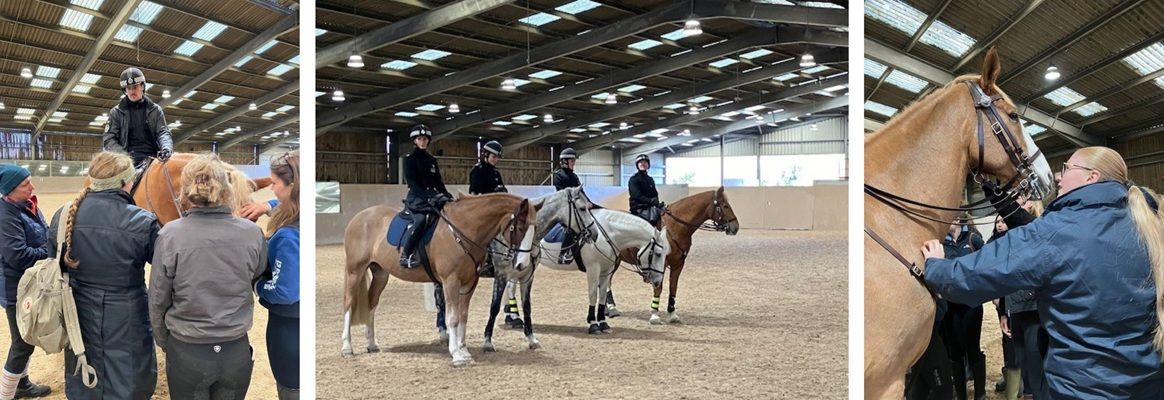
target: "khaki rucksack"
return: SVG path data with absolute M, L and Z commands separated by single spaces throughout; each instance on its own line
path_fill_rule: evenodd
M 77 367 L 73 374 L 80 374 L 86 387 L 93 388 L 97 383 L 95 369 L 88 364 L 81 335 L 76 307 L 67 272 L 61 272 L 60 262 L 68 216 L 67 212 L 71 202 L 62 208 L 56 239 L 58 256 L 38 261 L 35 265 L 24 272 L 18 284 L 16 316 L 18 328 L 22 339 L 31 345 L 42 348 L 49 354 L 61 352 L 67 347 L 71 347 L 77 358 Z

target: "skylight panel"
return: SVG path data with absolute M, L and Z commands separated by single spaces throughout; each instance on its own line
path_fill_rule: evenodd
M 864 74 L 876 78 L 880 78 L 888 68 L 888 67 L 874 60 L 866 58 L 864 60 Z
M 445 108 L 445 106 L 437 104 L 426 104 L 415 108 L 416 110 L 423 111 L 432 112 L 440 110 Z
M 882 115 L 890 117 L 896 113 L 899 110 L 897 109 L 877 102 L 871 101 L 867 101 L 864 106 L 865 109 Z
M 683 29 L 678 29 L 678 30 L 671 32 L 661 36 L 661 37 L 669 40 L 676 41 L 681 39 L 687 36 Z
M 804 1 L 799 4 L 805 6 L 817 8 L 843 9 L 845 8 L 836 4 L 827 2 L 809 1 Z
M 272 39 L 257 49 L 254 53 L 257 54 L 261 54 L 273 47 L 277 42 L 276 40 Z
M 1084 117 L 1089 117 L 1095 114 L 1108 110 L 1108 108 L 1096 102 L 1091 102 L 1072 111 Z
M 405 111 L 403 111 L 395 113 L 396 116 L 410 118 L 415 117 L 419 115 L 418 113 Z
M 222 95 L 214 100 L 213 102 L 216 103 L 225 104 L 235 99 L 235 97 L 234 96 L 226 95 Z
M 1135 70 L 1141 75 L 1147 75 L 1155 72 L 1164 69 L 1164 43 L 1156 43 L 1144 49 L 1125 58 L 1123 61 Z M 1164 77 L 1158 77 L 1153 81 L 1159 86 L 1164 88 Z
M 899 0 L 867 0 L 865 3 L 865 15 L 882 22 L 911 36 L 917 32 L 917 31 L 927 18 L 927 15 L 919 10 Z
M 928 82 L 907 73 L 897 70 L 893 70 L 886 79 L 886 83 L 899 87 L 914 93 L 918 93 L 928 86 Z
M 52 81 L 38 78 L 31 79 L 30 85 L 33 87 L 48 89 L 52 88 Z
M 328 32 L 326 29 L 316 28 L 315 31 L 315 36 L 317 37 L 322 35 Z
M 234 67 L 238 68 L 242 68 L 241 67 L 249 62 L 254 59 L 254 57 L 249 55 L 242 58 L 234 64 Z
M 85 73 L 79 82 L 91 84 L 96 84 L 102 76 L 94 74 L 89 73 Z
M 753 0 L 753 2 L 757 3 L 766 4 L 783 5 L 790 6 L 794 6 L 795 4 L 785 0 Z
M 758 49 L 753 51 L 742 54 L 739 56 L 749 60 L 773 54 L 773 52 L 769 50 L 765 49 Z
M 93 17 L 94 16 L 70 9 L 66 9 L 59 23 L 61 26 L 83 32 L 87 31 L 92 21 Z
M 1084 96 L 1065 86 L 1043 96 L 1055 104 L 1061 106 L 1066 106 L 1075 103 L 1084 99 Z
M 782 75 L 781 75 L 774 78 L 776 80 L 783 82 L 796 78 L 800 77 L 800 75 L 795 73 L 787 73 Z
M 651 48 L 664 44 L 662 42 L 651 39 L 646 39 L 641 41 L 633 43 L 628 46 L 629 48 L 642 51 Z
M 291 105 L 285 105 L 276 109 L 276 112 L 283 113 L 285 113 L 290 110 L 295 108 L 295 106 Z
M 819 73 L 825 71 L 829 69 L 829 67 L 821 65 L 819 65 L 803 70 L 802 73 L 809 74 L 814 74 Z
M 186 56 L 191 56 L 201 49 L 204 45 L 187 40 L 175 50 L 174 49 L 174 53 Z
M 387 62 L 381 65 L 382 68 L 402 71 L 413 67 L 417 65 L 416 63 L 408 61 L 400 60 L 392 60 L 394 61 Z
M 284 64 L 280 64 L 266 72 L 269 75 L 280 76 L 285 73 L 293 69 L 294 67 Z
M 72 90 L 72 92 L 77 93 L 88 94 L 90 91 L 92 87 L 88 85 L 76 85 Z
M 722 68 L 738 63 L 736 59 L 725 58 L 708 64 L 713 67 Z
M 587 127 L 599 129 L 610 125 L 610 123 L 602 122 L 591 124 Z
M 115 39 L 121 41 L 129 43 L 134 43 L 143 31 L 143 29 L 135 26 L 123 25 L 115 36 Z
M 526 121 L 537 118 L 537 116 L 536 115 L 528 114 L 524 114 L 513 117 L 512 119 L 518 121 Z
M 646 88 L 645 86 L 636 84 L 631 84 L 633 85 L 626 86 L 618 89 L 618 91 L 626 93 L 633 93 L 635 92 Z
M 208 111 L 213 110 L 220 106 L 220 104 L 216 103 L 211 103 L 204 105 L 200 108 Z
M 515 79 L 517 78 L 513 79 L 515 87 L 520 87 L 528 84 L 532 82 L 531 81 L 520 79 Z
M 61 72 L 58 68 L 43 66 L 38 66 L 36 73 L 37 76 L 53 79 L 57 78 Z
M 148 1 L 143 1 L 134 11 L 130 18 L 132 20 L 147 25 L 151 24 L 162 10 L 162 6 L 158 4 Z
M 297 54 L 292 58 L 287 61 L 288 62 L 296 65 L 300 65 L 300 55 Z
M 434 49 L 429 49 L 413 54 L 411 57 L 422 60 L 432 61 L 451 55 L 451 53 L 445 51 Z
M 575 15 L 596 8 L 602 4 L 588 0 L 578 0 L 555 8 L 555 10 L 573 15 Z
M 550 14 L 542 12 L 525 17 L 518 20 L 519 22 L 538 27 L 560 19 L 561 18 Z
M 1023 132 L 1031 136 L 1033 136 L 1045 132 L 1046 128 L 1040 125 L 1032 124 L 1023 124 Z
M 207 41 L 212 41 L 227 28 L 225 25 L 214 21 L 207 21 L 200 29 L 193 34 L 193 37 L 199 39 Z
M 495 125 L 500 126 L 505 126 L 512 125 L 513 123 L 509 121 L 496 121 L 491 124 Z
M 684 105 L 679 103 L 674 103 L 663 107 L 672 110 L 684 107 Z
M 279 113 L 273 111 L 271 112 L 269 112 L 262 114 L 261 118 L 269 119 L 273 117 Z
M 551 78 L 562 74 L 561 72 L 553 70 L 544 70 L 528 75 L 529 77 L 543 80 Z
M 934 21 L 922 36 L 920 41 L 931 45 L 954 56 L 959 57 L 966 53 L 976 42 L 975 39 L 949 26 L 941 21 Z
M 70 3 L 76 5 L 96 11 L 99 11 L 102 4 L 103 4 L 104 0 L 70 0 Z
M 714 99 L 708 96 L 700 96 L 690 100 L 691 102 L 698 103 L 706 102 L 707 101 L 712 100 Z

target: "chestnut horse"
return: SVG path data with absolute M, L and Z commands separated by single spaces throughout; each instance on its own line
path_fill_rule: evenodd
M 722 186 L 716 190 L 703 192 L 688 196 L 668 205 L 661 219 L 661 227 L 667 228 L 669 241 L 672 250 L 665 261 L 670 270 L 669 279 L 669 294 L 667 311 L 670 323 L 683 323 L 677 313 L 675 305 L 679 277 L 683 270 L 685 262 L 693 243 L 692 238 L 695 232 L 700 229 L 722 231 L 729 235 L 737 235 L 739 228 L 739 223 Z M 662 285 L 654 287 L 654 298 L 651 306 L 652 312 L 649 323 L 656 324 L 662 323 L 658 314 L 660 296 L 662 292 Z M 633 262 L 636 249 L 628 249 L 620 254 L 621 262 Z M 711 224 L 707 227 L 703 223 L 710 220 Z M 613 299 L 612 291 L 609 299 Z
M 459 195 L 455 201 L 446 204 L 431 240 L 426 246 L 433 275 L 443 286 L 449 338 L 448 347 L 454 366 L 468 365 L 473 361 L 464 344 L 469 304 L 478 282 L 477 265 L 484 260 L 490 242 L 502 232 L 506 238 L 507 257 L 518 270 L 530 267 L 537 209 L 527 199 L 504 193 L 474 196 Z M 386 241 L 389 224 L 399 209 L 379 204 L 361 211 L 348 224 L 344 236 L 345 259 L 344 319 L 342 338 L 342 353 L 345 357 L 353 355 L 350 337 L 351 326 L 366 325 L 367 351 L 373 353 L 380 351 L 375 338 L 374 318 L 376 307 L 390 275 L 409 282 L 432 282 L 430 276 L 423 266 L 405 269 L 398 265 L 399 254 L 397 248 Z
M 136 205 L 154 213 L 162 225 L 181 217 L 181 213 L 178 206 L 182 201 L 177 199 L 181 199 L 181 178 L 184 167 L 198 155 L 190 153 L 176 153 L 165 162 L 154 160 L 143 174 L 134 191 L 133 197 Z M 269 176 L 252 180 L 233 166 L 224 162 L 234 194 L 231 207 L 236 213 L 245 205 L 253 201 L 251 197 L 254 191 L 267 187 L 271 184 Z M 188 210 L 190 205 L 182 205 L 182 210 Z
M 982 74 L 960 77 L 902 111 L 877 132 L 867 136 L 865 142 L 865 166 L 866 196 L 864 206 L 866 237 L 864 242 L 865 262 L 864 382 L 866 399 L 901 399 L 904 395 L 904 379 L 908 369 L 919 359 L 927 346 L 934 322 L 935 304 L 927 289 L 905 264 L 909 262 L 924 269 L 924 260 L 919 249 L 925 240 L 942 238 L 950 223 L 954 219 L 969 172 L 974 171 L 976 180 L 982 182 L 988 173 L 1010 186 L 1017 181 L 1022 188 L 1034 188 L 1036 198 L 1051 185 L 1051 171 L 1031 138 L 1022 133 L 1016 106 L 995 84 L 1000 72 L 999 55 L 992 49 L 986 54 Z M 891 194 L 917 203 L 889 200 L 872 192 Z

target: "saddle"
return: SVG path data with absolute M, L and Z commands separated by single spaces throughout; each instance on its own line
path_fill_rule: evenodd
M 387 234 L 387 239 L 388 243 L 394 246 L 399 250 L 403 241 L 405 235 L 412 222 L 411 216 L 412 212 L 404 210 L 395 215 L 393 219 L 391 220 Z M 427 217 L 427 228 L 421 235 L 420 241 L 417 243 L 418 249 L 422 249 L 426 247 L 431 240 L 435 231 L 436 224 L 435 222 L 436 216 L 429 214 Z
M 586 272 L 586 268 L 582 261 L 580 246 L 575 245 L 575 243 L 566 243 L 566 235 L 568 232 L 566 226 L 560 223 L 555 223 L 546 234 L 543 238 L 543 241 L 550 244 L 556 244 L 564 248 L 570 245 L 570 248 L 561 251 L 569 251 L 573 258 L 573 261 L 581 272 Z
M 130 197 L 133 197 L 138 189 L 141 181 L 145 174 L 145 173 L 152 164 L 154 160 L 152 157 L 147 157 L 144 161 L 135 167 L 136 171 L 135 175 L 133 179 L 133 185 L 129 193 Z

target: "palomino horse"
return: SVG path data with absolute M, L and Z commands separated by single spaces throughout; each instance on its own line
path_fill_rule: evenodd
M 564 189 L 530 201 L 536 206 L 540 206 L 537 216 L 536 229 L 533 236 L 535 241 L 541 242 L 555 222 L 574 232 L 579 239 L 585 237 L 587 230 L 593 228 L 594 220 L 589 211 L 594 206 L 580 187 Z M 484 350 L 488 352 L 496 351 L 492 342 L 494 324 L 506 290 L 507 283 L 511 282 L 520 286 L 522 301 L 522 313 L 524 320 L 524 333 L 531 349 L 538 349 L 540 345 L 534 336 L 531 312 L 530 293 L 533 281 L 533 274 L 540 256 L 540 247 L 536 247 L 532 256 L 533 265 L 518 270 L 509 260 L 499 259 L 494 261 L 495 277 L 493 294 L 488 321 L 486 325 Z M 440 309 L 438 303 L 438 313 L 444 313 Z M 444 317 L 438 317 L 438 322 Z
M 692 245 L 692 237 L 696 231 L 701 229 L 725 232 L 728 236 L 738 234 L 739 223 L 724 192 L 724 188 L 720 186 L 717 190 L 698 193 L 684 198 L 668 205 L 662 219 L 662 226 L 668 230 L 668 238 L 673 251 L 667 256 L 666 265 L 670 268 L 669 283 L 669 294 L 667 310 L 670 323 L 683 323 L 676 311 L 675 302 L 679 278 Z M 659 325 L 662 321 L 658 315 L 660 296 L 662 292 L 662 286 L 655 286 L 650 323 Z M 629 249 L 620 253 L 620 260 L 633 263 L 635 249 Z M 712 222 L 707 227 L 704 223 L 708 220 Z
M 986 56 L 981 76 L 963 76 L 902 111 L 879 131 L 866 137 L 865 262 L 865 342 L 864 363 L 865 397 L 869 399 L 901 399 L 904 395 L 904 379 L 908 369 L 919 359 L 928 343 L 934 321 L 935 304 L 924 284 L 919 282 L 924 260 L 919 250 L 925 240 L 942 238 L 959 208 L 953 208 L 958 204 L 969 172 L 973 172 L 977 182 L 985 181 L 983 174 L 990 174 L 1004 182 L 1012 195 L 1030 191 L 1036 198 L 1044 195 L 1051 182 L 1051 170 L 1030 137 L 1022 133 L 1016 106 L 995 85 L 1001 66 L 995 50 L 991 49 Z
M 666 227 L 660 232 L 644 220 L 629 213 L 604 209 L 595 209 L 590 212 L 595 222 L 587 234 L 596 239 L 590 242 L 578 241 L 575 245 L 580 246 L 579 257 L 586 269 L 588 285 L 589 305 L 587 320 L 589 325 L 588 334 L 610 333 L 610 328 L 606 321 L 606 311 L 605 296 L 609 290 L 611 277 L 619 266 L 619 254 L 631 248 L 639 249 L 633 258 L 631 264 L 644 281 L 656 287 L 660 286 L 663 278 L 666 259 L 671 249 Z M 543 251 L 540 258 L 540 264 L 559 270 L 577 270 L 576 264 L 558 264 L 557 251 Z M 547 243 L 543 239 L 541 246 L 552 249 L 555 245 Z
M 464 366 L 474 361 L 464 344 L 469 303 L 478 282 L 477 265 L 484 260 L 490 241 L 503 232 L 509 251 L 505 254 L 519 271 L 532 263 L 533 232 L 535 228 L 536 207 L 531 206 L 529 200 L 507 194 L 489 194 L 477 196 L 461 196 L 444 206 L 441 220 L 437 221 L 432 239 L 426 246 L 433 275 L 442 285 L 448 318 L 449 350 L 454 366 Z M 380 205 L 367 208 L 356 215 L 346 227 L 344 243 L 346 257 L 342 351 L 343 356 L 352 356 L 350 333 L 351 326 L 366 325 L 367 347 L 369 353 L 379 352 L 375 337 L 374 316 L 376 307 L 390 275 L 409 282 L 432 282 L 430 275 L 423 266 L 405 269 L 399 267 L 397 249 L 385 240 L 390 222 L 399 209 Z M 369 269 L 372 277 L 368 281 Z
M 179 208 L 181 193 L 181 177 L 184 166 L 199 155 L 188 153 L 177 153 L 165 162 L 154 160 L 143 174 L 134 192 L 135 204 L 154 213 L 162 225 L 182 217 Z M 271 184 L 269 176 L 252 180 L 233 166 L 224 162 L 223 164 L 227 169 L 234 195 L 231 208 L 236 212 L 252 201 L 251 196 L 254 192 Z M 188 205 L 182 205 L 181 210 L 189 209 Z

